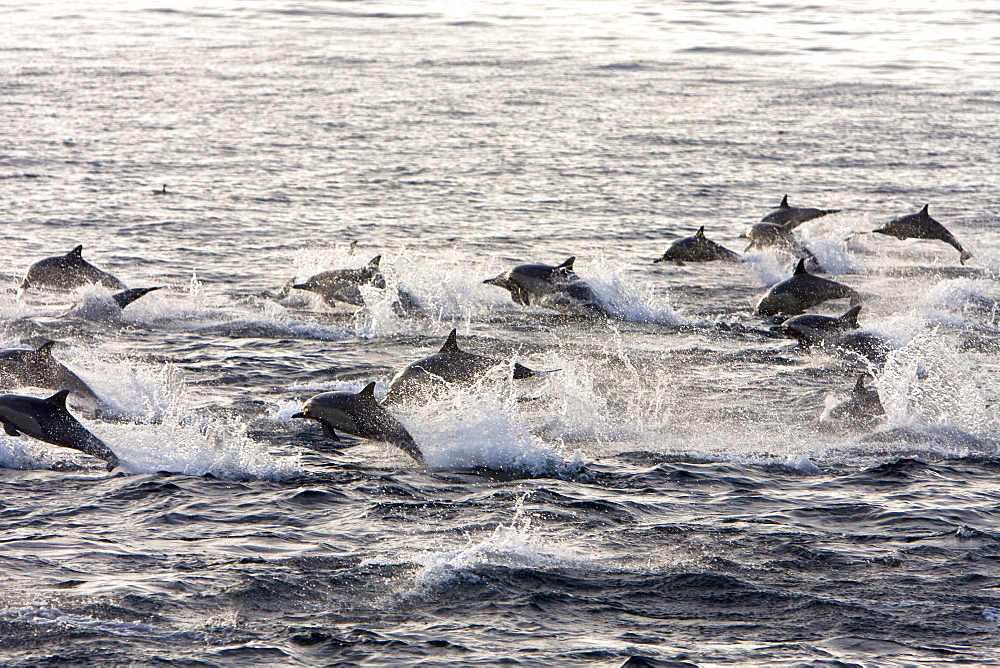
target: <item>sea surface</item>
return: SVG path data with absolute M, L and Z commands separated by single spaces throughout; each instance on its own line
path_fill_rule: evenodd
M 29 348 L 53 338 L 56 357 L 81 376 L 119 416 L 109 421 L 72 409 L 124 462 L 114 473 L 83 453 L 0 434 L 0 665 L 270 665 L 906 666 L 1000 663 L 1000 363 L 1000 10 L 987 1 L 776 0 L 473 2 L 68 2 L 3 2 L 0 20 L 0 348 Z M 697 231 L 742 254 L 744 231 L 787 196 L 792 205 L 841 210 L 795 229 L 830 277 L 863 293 L 860 327 L 892 348 L 883 365 L 830 347 L 809 351 L 774 335 L 752 307 L 796 262 L 789 252 L 758 249 L 734 263 L 653 263 L 670 243 Z M 438 350 L 453 327 L 464 350 L 501 359 L 500 382 L 461 387 L 392 409 L 426 453 L 426 468 L 384 442 L 327 440 L 316 423 L 291 418 L 317 392 L 358 390 L 375 380 L 380 397 L 397 370 Z M 583 318 L 519 304 L 485 280 L 521 263 L 559 264 L 571 255 L 611 317 Z M 109 307 L 108 289 L 17 290 L 29 265 L 82 244 L 84 257 L 133 287 L 164 286 L 119 312 Z M 326 269 L 361 267 L 378 254 L 388 289 L 365 288 L 368 307 L 335 306 L 290 285 Z M 870 231 L 925 205 L 975 256 L 962 266 L 955 249 L 937 240 L 896 240 Z M 824 418 L 867 372 L 887 415 L 863 428 Z M 549 374 L 505 381 L 512 360 Z M 397 287 L 415 297 L 416 314 L 392 308 Z M 836 316 L 848 309 L 843 299 L 812 310 Z M 45 397 L 52 389 L 5 387 L 3 391 Z

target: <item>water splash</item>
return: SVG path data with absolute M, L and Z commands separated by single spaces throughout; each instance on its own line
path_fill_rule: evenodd
M 476 578 L 475 572 L 489 566 L 538 569 L 572 566 L 579 567 L 584 562 L 574 551 L 548 537 L 538 528 L 533 526 L 531 516 L 525 509 L 524 505 L 527 494 L 523 494 L 514 504 L 514 515 L 509 524 L 500 524 L 489 534 L 478 540 L 470 538 L 464 548 L 447 551 L 431 551 L 416 555 L 414 561 L 422 566 L 414 577 L 413 588 L 400 594 L 403 598 L 426 598 L 435 592 L 450 588 L 455 581 L 462 581 L 470 577 Z
M 927 332 L 916 337 L 904 346 L 890 353 L 884 370 L 877 382 L 881 400 L 891 425 L 935 424 L 953 426 L 974 433 L 983 433 L 991 424 L 985 396 L 981 390 L 978 376 L 962 356 L 953 351 L 946 341 L 934 332 Z

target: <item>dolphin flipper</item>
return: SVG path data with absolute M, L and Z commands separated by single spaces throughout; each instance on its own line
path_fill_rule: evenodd
M 324 421 L 320 421 L 321 428 L 325 436 L 326 436 L 332 440 L 337 442 L 341 441 L 340 437 L 337 434 L 333 426 L 328 423 Z
M 12 425 L 4 421 L 3 427 L 6 434 L 13 437 L 18 437 L 22 434 Z

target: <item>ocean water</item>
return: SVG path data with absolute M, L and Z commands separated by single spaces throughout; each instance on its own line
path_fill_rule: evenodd
M 115 474 L 81 453 L 0 434 L 0 663 L 7 665 L 555 665 L 784 666 L 985 664 L 1000 661 L 1000 451 L 996 416 L 1000 314 L 1000 121 L 1000 12 L 981 2 L 779 2 L 710 0 L 682 2 L 0 2 L 0 155 L 0 343 L 5 350 L 57 339 L 55 356 L 88 382 L 120 419 L 77 416 L 124 461 Z M 788 196 L 791 204 L 841 210 L 795 229 L 831 277 L 862 293 L 861 328 L 892 347 L 882 366 L 834 349 L 802 350 L 752 314 L 757 298 L 791 273 L 796 258 L 782 251 L 753 251 L 736 263 L 652 264 L 668 244 L 697 230 L 741 253 L 743 231 Z M 291 418 L 313 394 L 376 384 L 380 396 L 396 370 L 437 350 L 454 327 L 465 350 L 523 364 L 552 374 L 459 388 L 396 410 L 427 456 L 424 468 L 383 442 L 328 441 L 316 425 Z M 514 304 L 506 292 L 481 282 L 519 263 L 557 264 L 571 256 L 613 318 L 581 318 Z M 17 291 L 28 265 L 80 245 L 86 258 L 134 287 L 165 286 L 119 312 L 104 288 Z M 366 307 L 333 306 L 288 285 L 326 269 L 362 266 L 378 254 L 388 284 L 413 294 L 420 313 L 401 314 L 375 289 Z M 868 232 L 925 205 L 975 256 L 966 265 L 941 241 L 897 240 Z M 887 414 L 863 429 L 821 419 L 867 371 Z M 5 387 L 5 391 L 46 397 L 44 388 Z M 844 300 L 813 309 L 839 316 Z

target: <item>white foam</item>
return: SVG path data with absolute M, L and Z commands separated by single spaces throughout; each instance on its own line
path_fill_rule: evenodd
M 19 623 L 40 626 L 57 626 L 61 628 L 129 637 L 180 637 L 191 640 L 204 640 L 205 634 L 201 632 L 171 632 L 146 623 L 98 619 L 89 616 L 63 612 L 57 608 L 40 605 L 9 609 L 0 613 L 0 617 Z
M 790 267 L 784 266 L 791 261 L 793 265 L 797 261 L 792 254 L 783 252 L 777 253 L 769 251 L 757 251 L 748 253 L 743 256 L 743 261 L 748 264 L 763 286 L 770 287 L 788 278 L 792 275 Z
M 516 397 L 516 384 L 522 381 L 499 384 L 486 379 L 470 388 L 455 387 L 423 404 L 406 404 L 394 412 L 420 446 L 429 467 L 442 469 L 479 468 L 525 472 L 533 475 L 554 474 L 579 468 L 579 461 L 567 462 L 556 450 L 531 434 L 520 413 Z
M 198 476 L 209 474 L 222 478 L 237 479 L 283 479 L 301 473 L 298 455 L 278 455 L 268 452 L 267 448 L 247 437 L 245 424 L 230 419 L 197 417 L 172 413 L 157 424 L 86 424 L 112 449 L 122 462 L 122 470 L 131 473 L 148 473 L 166 471 Z
M 945 340 L 934 332 L 928 332 L 917 336 L 904 346 L 889 353 L 885 368 L 878 381 L 880 398 L 891 425 L 900 426 L 919 424 L 936 424 L 954 426 L 972 433 L 981 433 L 988 427 L 990 420 L 985 397 L 980 388 L 981 381 L 964 357 L 953 351 Z
M 672 305 L 667 294 L 657 295 L 649 284 L 635 282 L 626 275 L 627 269 L 624 265 L 614 264 L 602 255 L 597 257 L 594 262 L 588 264 L 585 280 L 595 292 L 601 304 L 611 316 L 630 322 L 672 325 L 686 324 L 686 320 Z
M 585 561 L 566 546 L 545 535 L 540 529 L 532 526 L 531 518 L 524 508 L 524 495 L 514 505 L 514 516 L 508 525 L 499 525 L 491 533 L 477 540 L 470 538 L 465 547 L 446 551 L 429 551 L 415 555 L 413 560 L 422 566 L 414 578 L 413 589 L 400 593 L 404 597 L 426 597 L 435 591 L 447 588 L 454 580 L 466 577 L 477 569 L 491 565 L 515 568 L 554 568 L 570 566 L 579 567 Z

